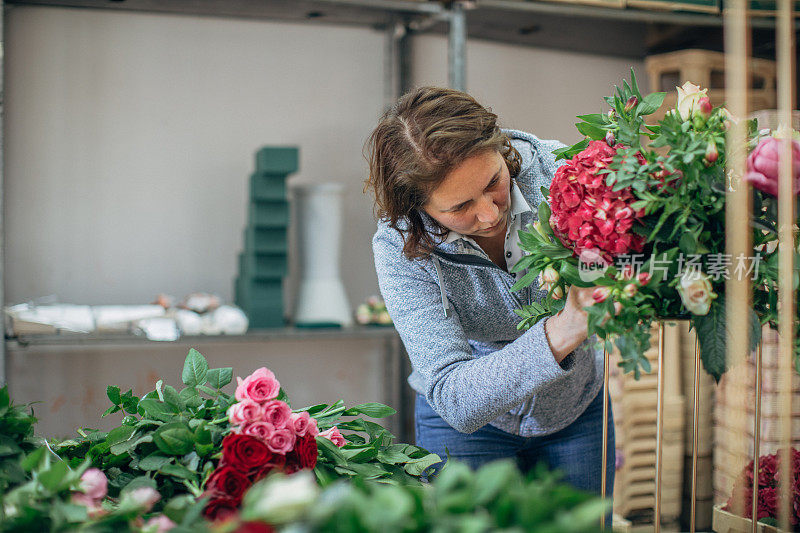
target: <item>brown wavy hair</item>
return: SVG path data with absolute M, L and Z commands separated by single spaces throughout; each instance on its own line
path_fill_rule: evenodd
M 425 86 L 405 94 L 384 114 L 365 144 L 365 156 L 369 164 L 369 174 L 364 191 L 372 190 L 375 198 L 375 214 L 404 236 L 403 254 L 410 259 L 426 257 L 449 231 L 428 217 L 435 226 L 432 234 L 427 231 L 422 211 L 431 194 L 442 182 L 448 173 L 465 160 L 484 151 L 499 151 L 505 160 L 512 178 L 519 173 L 521 162 L 518 152 L 513 148 L 507 135 L 502 132 L 497 122 L 497 116 L 466 93 L 446 88 Z

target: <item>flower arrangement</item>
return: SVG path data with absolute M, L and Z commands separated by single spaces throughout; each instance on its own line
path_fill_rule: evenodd
M 760 456 L 757 477 L 754 472 L 754 461 L 751 460 L 734 483 L 731 496 L 723 509 L 752 520 L 752 508 L 753 486 L 756 477 L 758 486 L 757 520 L 772 525 L 777 525 L 779 498 L 779 475 L 784 454 L 782 449 L 778 453 Z M 800 524 L 800 451 L 791 448 L 791 473 L 792 509 L 790 515 L 790 525 L 795 526 Z
M 313 469 L 316 464 L 318 452 L 315 438 L 319 433 L 316 420 L 310 417 L 307 412 L 294 413 L 286 402 L 278 399 L 280 384 L 271 371 L 262 367 L 243 380 L 239 377 L 235 397 L 240 401 L 231 405 L 227 412 L 232 431 L 222 440 L 222 457 L 217 467 L 207 481 L 205 495 L 209 498 L 203 514 L 211 520 L 223 520 L 236 513 L 245 492 L 253 484 L 275 470 L 291 474 L 303 469 Z
M 521 330 L 564 309 L 567 286 L 594 287 L 595 304 L 587 309 L 590 336 L 595 334 L 609 352 L 615 344 L 621 355 L 620 365 L 627 372 L 649 372 L 650 367 L 644 353 L 650 346 L 650 326 L 656 320 L 689 319 L 699 335 L 701 357 L 706 371 L 718 380 L 726 369 L 725 281 L 735 276 L 752 280 L 754 305 L 749 318 L 751 349 L 758 344 L 763 323 L 777 328 L 777 157 L 779 144 L 791 141 L 795 155 L 793 170 L 797 193 L 800 189 L 800 142 L 786 133 L 758 132 L 754 122 L 748 122 L 748 169 L 743 176 L 726 171 L 726 136 L 734 118 L 722 107 L 712 107 L 705 90 L 688 82 L 678 89 L 677 105 L 658 124 L 647 124 L 644 119 L 661 107 L 665 93 L 641 94 L 632 70 L 630 80 L 606 99 L 610 112 L 579 116 L 578 130 L 587 137 L 577 144 L 555 151 L 557 158 L 566 160 L 558 169 L 549 189 L 542 188 L 546 201 L 538 206 L 538 222 L 519 233 L 524 256 L 512 270 L 525 273 L 511 289 L 517 290 L 535 283 L 548 292 L 545 299 L 519 309 Z M 725 204 L 727 191 L 750 184 L 755 187 L 751 219 L 753 251 L 749 256 L 731 257 L 725 250 Z M 800 331 L 800 321 L 795 320 L 795 331 Z M 800 264 L 800 254 L 795 254 L 795 264 Z M 797 231 L 792 248 L 797 250 Z M 796 357 L 800 355 L 800 342 L 796 347 Z

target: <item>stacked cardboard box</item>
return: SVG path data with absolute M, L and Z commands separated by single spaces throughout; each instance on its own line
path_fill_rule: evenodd
M 614 366 L 612 370 L 612 382 L 610 388 L 615 419 L 616 447 L 622 461 L 616 472 L 614 495 L 614 511 L 620 515 L 640 521 L 653 519 L 655 506 L 656 480 L 655 472 L 657 443 L 658 328 L 654 327 L 651 333 L 651 346 L 646 355 L 652 367 L 652 373 L 643 375 L 637 382 L 632 374 L 623 375 L 618 367 Z M 661 523 L 673 522 L 680 516 L 684 444 L 683 438 L 684 400 L 680 390 L 679 351 L 676 328 L 668 325 L 665 329 L 665 375 L 661 486 Z M 619 359 L 616 353 L 611 357 L 614 363 Z
M 247 226 L 244 231 L 244 250 L 239 256 L 239 268 L 235 286 L 236 303 L 247 314 L 251 328 L 281 327 L 284 323 L 283 282 L 288 266 L 287 256 L 288 252 L 287 235 L 289 220 L 289 208 L 286 185 L 287 176 L 298 169 L 299 151 L 297 147 L 263 147 L 256 153 L 256 169 L 250 177 L 250 195 Z

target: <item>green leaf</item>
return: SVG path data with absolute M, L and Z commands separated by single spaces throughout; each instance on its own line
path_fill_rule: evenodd
M 721 294 L 712 304 L 707 315 L 703 316 L 693 316 L 692 321 L 696 329 L 700 345 L 700 355 L 705 369 L 718 382 L 727 369 L 726 358 L 726 344 L 727 340 L 725 298 Z M 750 348 L 751 352 L 759 344 L 761 333 L 761 326 L 757 316 L 751 308 L 749 312 Z
M 556 156 L 555 160 L 557 161 L 561 159 L 571 159 L 575 155 L 583 150 L 588 147 L 589 143 L 589 139 L 583 139 L 583 140 L 571 146 L 555 150 L 552 153 Z
M 182 373 L 182 380 L 185 385 L 192 386 L 202 385 L 206 382 L 206 378 L 209 368 L 206 359 L 196 350 L 192 348 L 189 351 L 185 360 L 184 367 Z
M 579 115 L 576 117 L 585 122 L 592 124 L 598 125 L 602 125 L 606 124 L 605 115 L 597 113 L 599 114 L 596 114 Z
M 179 464 L 165 464 L 161 469 L 162 473 L 188 480 L 196 479 L 196 473 L 190 470 L 184 466 Z
M 659 109 L 662 104 L 666 94 L 665 92 L 655 92 L 644 97 L 637 107 L 637 115 L 650 115 Z
M 440 457 L 436 454 L 431 453 L 421 458 L 413 460 L 413 462 L 409 462 L 404 466 L 404 470 L 410 475 L 418 477 L 430 467 L 442 461 Z
M 123 486 L 122 492 L 126 493 L 139 488 L 144 487 L 149 487 L 157 490 L 157 485 L 155 480 L 147 476 L 139 476 L 132 479 Z
M 131 426 L 124 425 L 114 429 L 108 433 L 105 441 L 108 446 L 113 446 L 113 445 L 127 441 L 131 438 L 135 431 L 135 427 Z
M 373 418 L 384 418 L 396 414 L 396 410 L 390 407 L 380 403 L 376 403 L 368 403 L 357 405 L 346 410 L 343 414 L 345 416 L 355 416 L 360 413 Z
M 153 453 L 139 461 L 139 465 L 138 465 L 141 470 L 150 471 L 158 470 L 162 467 L 173 460 L 171 457 L 164 456 L 157 453 Z
M 164 421 L 170 421 L 176 415 L 175 410 L 165 403 L 153 398 L 145 398 L 139 402 L 139 408 L 143 410 L 146 417 Z
M 22 460 L 21 465 L 23 469 L 27 472 L 31 472 L 40 465 L 45 456 L 47 452 L 46 448 L 42 447 L 35 450 L 29 454 Z
M 232 370 L 231 366 L 226 368 L 221 368 L 209 370 L 206 377 L 208 383 L 211 387 L 219 390 L 232 381 Z
M 190 452 L 194 446 L 194 438 L 192 433 L 188 427 L 182 422 L 174 422 L 160 427 L 153 435 L 153 440 L 159 450 L 168 455 L 184 455 Z
M 180 391 L 179 395 L 182 400 L 186 406 L 193 408 L 197 408 L 201 405 L 203 401 L 196 389 L 193 387 L 186 387 Z
M 347 465 L 347 461 L 343 456 L 339 448 L 329 440 L 323 437 L 317 437 L 316 440 L 320 457 L 327 459 L 335 465 L 339 466 L 343 466 Z
M 170 406 L 174 408 L 174 410 L 178 412 L 183 411 L 186 407 L 185 403 L 178 393 L 174 387 L 166 385 L 163 390 L 164 402 Z
M 577 123 L 576 126 L 579 132 L 583 134 L 593 140 L 601 140 L 605 138 L 607 132 L 608 131 L 604 129 L 589 123 L 584 122 L 582 123 Z
M 38 475 L 38 480 L 44 487 L 52 492 L 57 492 L 61 487 L 70 470 L 68 464 L 64 461 L 55 461 L 50 468 Z
M 106 391 L 108 399 L 116 406 L 120 405 L 122 400 L 121 399 L 120 391 L 119 387 L 115 386 L 108 386 Z

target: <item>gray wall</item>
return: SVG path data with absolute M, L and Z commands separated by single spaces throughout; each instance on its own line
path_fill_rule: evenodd
M 302 168 L 292 181 L 339 181 L 346 184 L 343 279 L 353 305 L 377 290 L 369 242 L 374 229 L 370 200 L 360 192 L 367 169 L 360 150 L 382 109 L 382 34 L 373 30 L 224 19 L 51 8 L 13 7 L 8 10 L 6 42 L 6 218 L 7 222 L 6 303 L 57 293 L 61 301 L 80 303 L 141 303 L 164 291 L 179 297 L 193 290 L 211 291 L 230 299 L 246 212 L 246 183 L 255 149 L 264 144 L 300 144 Z M 631 61 L 470 41 L 467 48 L 467 88 L 499 114 L 505 125 L 533 131 L 543 137 L 575 141 L 574 115 L 598 110 L 611 85 L 627 74 Z M 446 41 L 437 36 L 418 36 L 413 41 L 413 82 L 446 84 Z

